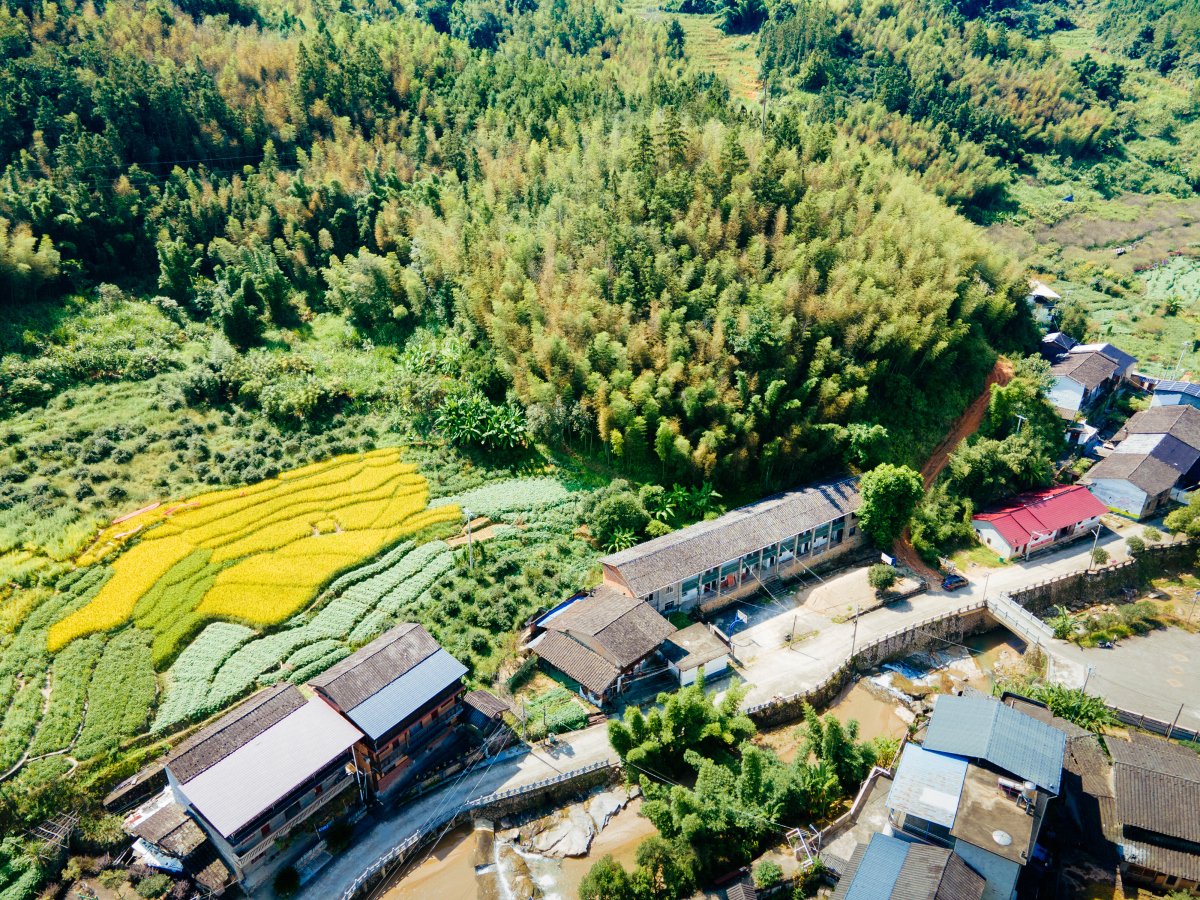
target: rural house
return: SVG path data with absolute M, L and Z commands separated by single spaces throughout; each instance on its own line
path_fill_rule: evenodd
M 631 597 L 644 600 L 660 611 L 685 610 L 700 604 L 706 613 L 757 592 L 766 581 L 798 572 L 846 553 L 862 544 L 855 514 L 860 504 L 856 478 L 844 478 L 782 492 L 709 521 L 704 521 L 602 558 L 604 584 Z
M 1115 447 L 1111 454 L 1089 469 L 1082 480 L 1097 498 L 1108 507 L 1139 519 L 1156 513 L 1170 502 L 1173 489 L 1193 487 L 1200 478 L 1200 410 L 1185 404 L 1157 406 L 1136 413 L 1114 437 Z
M 1105 394 L 1128 380 L 1137 360 L 1109 343 L 1071 346 L 1069 350 L 1051 357 L 1051 373 L 1055 379 L 1047 397 L 1062 417 L 1070 420 Z M 1057 345 L 1042 341 L 1042 355 L 1047 356 Z
M 1200 757 L 1191 749 L 1143 734 L 1131 733 L 1128 740 L 1109 736 L 1104 739 L 1113 761 L 1109 782 L 1112 800 L 1100 809 L 1105 816 L 1104 834 L 1116 845 L 1124 878 L 1160 889 L 1200 891 Z
M 1054 487 L 1020 494 L 993 506 L 972 517 L 972 526 L 979 540 L 1002 559 L 1048 547 L 1055 543 L 1072 539 L 1097 526 L 1102 516 L 1109 510 L 1082 485 Z
M 1152 407 L 1186 405 L 1200 409 L 1200 384 L 1188 382 L 1170 381 L 1160 381 L 1155 385 L 1151 403 Z
M 1048 324 L 1055 319 L 1057 301 L 1061 299 L 1060 295 L 1039 281 L 1030 280 L 1030 291 L 1026 297 L 1026 301 L 1032 311 L 1035 321 L 1041 324 Z
M 306 700 L 297 687 L 284 683 L 261 692 L 179 745 L 168 756 L 164 765 L 175 802 L 196 818 L 238 881 L 248 892 L 316 842 L 316 837 L 301 827 L 337 797 L 350 790 L 356 803 L 361 799 L 352 748 L 363 735 L 319 699 Z M 301 835 L 301 840 L 282 842 L 290 835 Z
M 536 621 L 527 646 L 542 660 L 578 683 L 580 694 L 599 706 L 607 703 L 633 678 L 643 671 L 664 640 L 675 631 L 675 627 L 645 602 L 628 596 L 606 584 L 602 584 L 589 594 L 569 599 Z
M 1037 840 L 1050 801 L 1061 791 L 1067 737 L 1062 731 L 991 698 L 945 695 L 938 697 L 923 745 L 911 743 L 904 748 L 888 798 L 889 820 L 884 833 L 905 840 L 932 844 L 951 850 L 986 882 L 980 895 L 984 900 L 1010 900 L 1023 868 L 1035 858 Z
M 854 900 L 859 897 L 886 900 L 981 900 L 985 887 L 985 879 L 970 867 L 961 856 L 949 849 L 916 843 L 880 833 L 873 833 L 868 843 L 857 845 L 830 900 Z
M 365 735 L 356 749 L 357 764 L 374 793 L 383 794 L 408 783 L 446 757 L 456 743 L 454 728 L 461 712 L 462 679 L 468 669 L 442 648 L 421 625 L 403 622 L 308 682 L 317 695 Z
M 213 844 L 194 819 L 175 800 L 169 788 L 125 817 L 123 828 L 136 838 L 133 850 L 138 857 L 156 868 L 175 873 L 183 872 L 191 876 L 198 885 L 214 896 L 220 896 L 232 880 L 230 871 L 218 855 Z
M 718 637 L 710 625 L 703 623 L 696 623 L 672 634 L 662 643 L 661 652 L 667 663 L 668 670 L 678 679 L 681 686 L 693 685 L 702 667 L 707 680 L 717 677 L 726 671 L 731 661 L 731 647 Z

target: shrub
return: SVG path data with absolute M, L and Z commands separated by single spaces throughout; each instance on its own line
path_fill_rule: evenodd
M 878 592 L 886 591 L 898 581 L 898 574 L 894 566 L 883 564 L 877 564 L 870 567 L 868 574 L 868 583 Z
M 168 875 L 160 873 L 146 878 L 139 883 L 136 889 L 138 895 L 149 900 L 154 900 L 166 894 L 172 888 L 172 880 Z
M 1109 553 L 1103 548 L 1097 546 L 1092 555 L 1092 560 L 1095 565 L 1103 565 L 1109 561 Z
M 1145 551 L 1145 544 L 1143 540 L 1136 536 L 1131 536 L 1125 541 L 1130 555 L 1137 556 Z
M 775 884 L 784 876 L 781 867 L 775 862 L 771 860 L 764 860 L 755 867 L 753 875 L 753 880 L 756 887 L 761 888 L 765 888 Z
M 300 889 L 300 878 L 295 866 L 289 865 L 279 871 L 274 878 L 273 885 L 276 896 L 282 900 L 292 897 Z
M 647 525 L 649 517 L 637 497 L 631 492 L 623 492 L 606 498 L 598 504 L 592 514 L 590 523 L 597 539 L 603 544 L 609 543 L 617 532 L 629 532 L 640 533 Z
M 1152 526 L 1146 526 L 1142 532 L 1142 536 L 1146 541 L 1153 542 L 1157 542 L 1162 539 L 1162 535 L 1160 531 Z
M 101 873 L 98 878 L 99 883 L 108 890 L 117 890 L 127 879 L 127 874 L 125 870 L 121 869 L 110 869 Z
M 654 519 L 646 526 L 645 535 L 647 539 L 653 539 L 670 533 L 674 530 L 664 522 Z

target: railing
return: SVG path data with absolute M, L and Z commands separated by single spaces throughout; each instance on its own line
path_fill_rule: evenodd
M 991 614 L 1030 644 L 1039 644 L 1044 640 L 1051 640 L 1054 635 L 1052 628 L 1036 616 L 1014 601 L 1006 594 L 1002 592 L 987 598 L 987 608 Z
M 350 900 L 362 887 L 364 883 L 394 861 L 403 857 L 407 852 L 427 838 L 436 830 L 463 813 L 512 797 L 528 793 L 561 783 L 603 768 L 615 767 L 615 763 L 609 760 L 602 760 L 584 767 L 530 784 L 490 794 L 468 801 L 465 805 L 443 814 L 426 820 L 417 831 L 380 858 L 357 877 L 350 887 L 342 895 L 343 900 Z
M 892 631 L 872 641 L 866 642 L 855 650 L 854 656 L 866 654 L 898 636 L 919 631 L 924 627 L 946 619 L 961 616 L 971 612 L 986 608 L 987 604 L 983 601 L 977 601 L 946 612 L 925 618 L 916 623 Z M 849 656 L 815 687 L 783 697 L 777 697 L 763 703 L 746 708 L 745 713 L 749 715 L 791 702 L 806 696 L 821 692 L 852 663 L 853 657 Z
M 1145 715 L 1113 706 L 1109 706 L 1117 719 L 1124 724 L 1138 727 L 1148 731 L 1166 736 L 1170 731 L 1170 737 L 1177 740 L 1200 741 L 1200 731 L 1191 730 L 1169 722 L 1149 717 Z

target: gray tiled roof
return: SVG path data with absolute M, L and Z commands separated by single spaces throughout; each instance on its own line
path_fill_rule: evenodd
M 1194 448 L 1200 449 L 1200 409 L 1185 404 L 1168 406 L 1155 406 L 1139 412 L 1132 416 L 1114 436 L 1114 441 L 1122 441 L 1132 434 L 1168 434 Z
M 858 843 L 832 896 L 832 900 L 980 900 L 986 884 L 984 878 L 970 868 L 960 856 L 948 849 L 912 843 L 875 832 L 868 844 Z
M 860 504 L 856 478 L 843 478 L 784 492 L 730 512 L 714 520 L 704 521 L 603 558 L 602 564 L 614 568 L 636 596 L 644 598 L 654 591 L 696 575 L 708 569 L 787 539 L 857 510 Z
M 1105 740 L 1113 759 L 1114 782 L 1118 813 L 1122 824 L 1193 843 L 1200 843 L 1200 757 L 1194 751 L 1157 739 L 1147 738 L 1134 742 L 1109 737 Z
M 439 650 L 440 646 L 421 625 L 410 623 L 401 623 L 313 679 L 307 682 L 344 711 L 348 711 L 384 688 Z
M 296 686 L 285 683 L 268 688 L 251 697 L 214 723 L 208 726 L 183 742 L 166 757 L 165 764 L 179 783 L 186 782 L 222 760 L 300 707 L 304 705 L 305 699 Z
M 1001 704 L 985 700 L 945 695 L 940 698 L 934 709 L 923 745 L 925 750 L 985 760 L 1056 795 L 1060 790 L 1067 735 L 1053 727 Z
M 1116 446 L 1115 453 L 1146 454 L 1166 464 L 1182 475 L 1188 474 L 1200 458 L 1200 450 L 1189 445 L 1169 434 L 1133 434 Z
M 509 704 L 488 691 L 480 690 L 474 690 L 465 694 L 462 699 L 463 704 L 470 707 L 489 718 L 496 718 L 511 710 Z
M 1164 493 L 1174 487 L 1180 477 L 1180 473 L 1166 463 L 1147 454 L 1112 453 L 1089 469 L 1083 479 L 1084 483 L 1091 483 L 1097 480 L 1107 480 L 1127 481 L 1151 497 Z
M 624 668 L 638 661 L 657 648 L 665 638 L 676 630 L 674 626 L 644 601 L 629 597 L 611 586 L 602 584 L 590 594 L 578 599 L 554 615 L 543 618 L 540 622 L 547 630 L 594 639 L 596 646 L 608 660 L 619 668 Z
M 669 636 L 662 644 L 661 651 L 664 657 L 682 671 L 687 671 L 730 654 L 730 648 L 713 633 L 709 625 L 702 623 L 696 623 Z
M 1051 372 L 1054 376 L 1067 378 L 1090 390 L 1094 389 L 1110 378 L 1118 374 L 1121 368 L 1116 361 L 1099 352 L 1089 352 L 1079 353 L 1073 351 L 1057 359 L 1051 366 Z
M 562 633 L 548 630 L 529 645 L 540 658 L 581 684 L 594 694 L 601 694 L 615 682 L 619 674 L 618 668 L 593 651 Z
M 1078 344 L 1071 348 L 1071 353 L 1076 354 L 1098 352 L 1115 361 L 1123 369 L 1128 368 L 1136 364 L 1138 359 L 1110 343 L 1094 343 L 1092 344 Z
M 207 839 L 204 833 L 183 808 L 176 803 L 170 802 L 131 829 L 132 833 L 161 848 L 173 857 L 182 860 L 202 845 Z

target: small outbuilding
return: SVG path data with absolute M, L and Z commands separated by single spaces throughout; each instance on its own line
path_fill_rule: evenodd
M 730 647 L 716 635 L 707 624 L 698 623 L 671 634 L 663 643 L 660 650 L 667 661 L 668 668 L 679 681 L 681 686 L 693 685 L 702 667 L 706 678 L 712 678 L 726 671 L 730 663 Z

